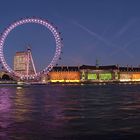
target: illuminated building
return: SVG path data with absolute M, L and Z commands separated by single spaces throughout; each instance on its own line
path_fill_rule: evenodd
M 50 82 L 69 82 L 67 83 L 76 82 L 80 82 L 80 73 L 78 67 L 71 67 L 64 66 L 62 67 L 54 67 L 52 71 L 48 73 L 50 74 L 47 75 L 48 78 L 46 79 Z M 43 80 L 44 80 L 43 82 L 45 81 L 45 77 Z
M 140 68 L 136 67 L 132 68 L 133 67 L 120 67 L 119 70 L 119 81 L 123 81 L 121 82 L 126 81 L 140 81 Z
M 140 72 L 134 72 L 136 73 L 132 73 L 132 81 L 140 81 Z
M 42 78 L 42 82 L 48 81 L 49 82 L 93 82 L 110 81 L 114 81 L 118 80 L 118 71 L 117 67 L 113 65 L 114 66 L 97 66 L 99 67 L 93 66 L 88 66 L 84 65 L 79 67 L 74 66 L 72 67 L 68 66 L 58 67 L 54 67 L 52 71 L 47 75 L 44 75 Z
M 120 76 L 119 80 L 122 81 L 131 81 L 132 79 L 132 74 L 129 72 L 120 72 L 119 76 Z
M 120 67 L 115 65 L 105 66 L 95 66 L 83 65 L 81 66 L 59 66 L 53 67 L 53 69 L 47 74 L 43 73 L 41 76 L 41 82 L 44 83 L 48 83 L 48 82 L 52 83 L 56 83 L 60 82 L 65 83 L 73 83 L 71 82 L 78 83 L 85 83 L 104 82 L 140 82 L 140 68 L 138 67 Z M 27 74 L 27 54 L 28 56 L 27 52 L 17 52 L 14 58 L 14 69 L 16 72 L 20 72 L 22 73 Z M 34 71 L 33 65 L 31 66 L 30 64 L 29 68 L 29 72 L 28 73 L 33 73 Z
M 32 56 L 31 51 L 29 48 L 27 51 L 20 52 L 16 52 L 15 56 L 14 57 L 14 68 L 13 68 L 15 72 L 26 75 L 33 74 L 37 73 L 36 72 L 36 71 L 33 60 Z
M 14 71 L 18 72 L 22 74 L 26 74 L 26 68 L 27 70 L 26 66 L 27 68 L 26 64 L 27 65 L 26 63 L 27 59 L 26 61 L 27 56 L 27 52 L 16 52 L 16 55 L 14 57 Z
M 106 81 L 110 81 L 117 80 L 118 78 L 118 70 L 116 66 L 115 65 L 111 66 L 101 66 L 95 67 L 97 66 L 90 66 L 84 65 L 80 67 L 81 75 L 82 73 L 81 80 L 81 81 L 86 82 L 93 82 Z

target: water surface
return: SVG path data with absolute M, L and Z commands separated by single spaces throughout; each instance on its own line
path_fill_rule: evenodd
M 67 140 L 98 139 L 102 137 L 102 139 L 121 139 L 130 138 L 140 134 L 140 85 L 85 85 L 81 86 L 75 85 L 46 85 L 42 86 L 31 86 L 27 87 L 5 86 L 0 86 L 0 140 L 63 140 Z

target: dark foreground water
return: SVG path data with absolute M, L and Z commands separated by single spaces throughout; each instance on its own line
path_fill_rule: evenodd
M 0 86 L 0 140 L 66 140 L 70 140 L 107 139 L 111 139 L 115 140 L 120 139 L 136 139 L 136 135 L 138 137 L 140 133 L 140 85 L 92 85 L 76 86 L 72 85 L 67 86 L 61 85 L 52 85 L 48 86 L 32 86 L 21 88 L 14 86 Z

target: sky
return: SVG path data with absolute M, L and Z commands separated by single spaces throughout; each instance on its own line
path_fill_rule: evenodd
M 57 62 L 59 66 L 60 65 L 68 65 L 72 66 L 87 65 L 95 65 L 97 59 L 100 65 L 109 65 L 118 64 L 122 66 L 130 65 L 135 66 L 140 66 L 140 7 L 140 0 L 10 0 L 1 0 L 0 7 L 0 30 L 1 34 L 12 22 L 28 17 L 33 17 L 33 16 L 49 20 L 53 25 L 53 26 L 57 27 L 63 40 L 63 46 L 62 50 L 61 59 Z M 40 25 L 32 24 L 24 24 L 26 25 L 19 26 L 10 32 L 10 33 L 5 41 L 4 48 L 4 56 L 8 65 L 13 68 L 13 59 L 15 52 L 20 51 L 26 50 L 29 44 L 31 46 L 32 52 L 33 57 L 36 68 L 39 71 L 48 65 L 52 59 L 54 55 L 55 51 L 55 41 L 52 34 L 48 29 Z

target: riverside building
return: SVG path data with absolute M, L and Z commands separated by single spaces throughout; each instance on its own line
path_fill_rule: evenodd
M 86 83 L 105 82 L 140 82 L 140 68 L 138 67 L 128 67 L 130 66 L 124 67 L 120 67 L 117 65 L 101 66 L 95 65 L 97 66 L 83 65 L 81 66 L 59 66 L 53 67 L 53 69 L 47 74 L 43 73 L 41 76 L 41 82 L 46 83 Z M 19 73 L 27 75 L 28 74 L 35 74 L 36 72 L 30 48 L 26 51 L 22 52 L 16 52 L 16 53 L 14 57 L 14 71 Z
M 78 83 L 98 83 L 103 82 L 107 83 L 114 82 L 140 82 L 140 68 L 136 67 L 132 68 L 133 67 L 118 67 L 117 65 L 103 66 L 95 66 L 83 65 L 79 67 L 73 66 L 66 66 L 60 67 L 62 66 L 54 67 L 51 72 L 48 73 L 48 75 L 44 75 L 43 74 L 42 79 L 45 79 L 44 82 L 57 83 L 61 82 L 62 83 L 73 83 L 71 82 Z
M 57 67 L 54 67 L 52 71 L 48 73 L 46 80 L 47 78 L 49 82 L 54 82 L 52 83 L 57 82 L 68 82 L 66 83 L 70 82 L 74 83 L 75 82 L 80 82 L 80 76 L 79 67 L 65 66 L 61 66 Z

